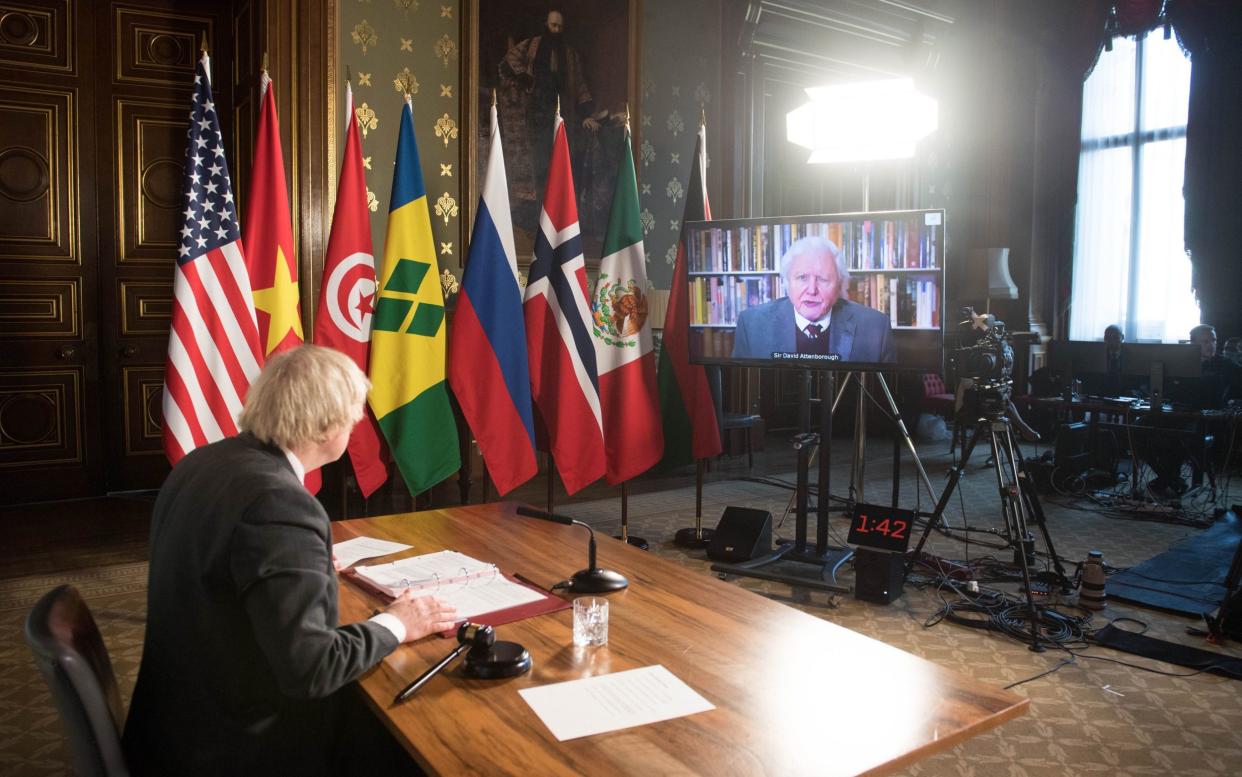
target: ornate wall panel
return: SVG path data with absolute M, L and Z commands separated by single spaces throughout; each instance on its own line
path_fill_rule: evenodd
M 121 303 L 121 335 L 126 336 L 150 335 L 157 336 L 166 335 L 170 326 L 173 288 L 171 283 L 139 281 L 122 281 L 120 285 Z
M 42 2 L 0 2 L 0 64 L 14 65 L 27 69 L 55 71 L 73 74 L 75 67 L 73 52 L 73 20 L 68 11 L 69 0 L 46 0 Z
M 0 279 L 0 328 L 8 338 L 79 338 L 78 279 L 36 279 L 32 280 Z
M 161 409 L 163 377 L 163 370 L 159 368 L 133 368 L 123 367 L 125 455 L 162 455 L 161 439 L 162 425 L 162 413 Z
M 80 396 L 82 377 L 80 370 L 29 370 L 0 372 L 0 468 L 73 463 L 82 461 L 82 447 L 80 413 Z
M 114 184 L 119 194 L 117 214 L 119 226 L 117 263 L 154 262 L 171 264 L 178 242 L 183 194 L 185 141 L 185 108 L 180 101 L 165 103 L 142 100 L 119 99 L 116 103 L 118 141 L 117 180 Z
M 0 254 L 9 259 L 78 262 L 73 226 L 76 222 L 77 174 L 74 147 L 74 112 L 75 90 L 0 87 Z
M 118 83 L 162 84 L 184 89 L 192 82 L 196 63 L 204 36 L 213 41 L 213 21 L 209 18 L 184 14 L 164 14 L 134 9 L 116 8 L 114 20 L 116 33 L 115 66 L 115 77 Z

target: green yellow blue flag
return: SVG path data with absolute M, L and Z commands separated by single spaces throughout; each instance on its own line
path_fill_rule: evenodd
M 411 495 L 423 492 L 461 468 L 458 435 L 445 384 L 446 332 L 444 302 L 431 228 L 428 204 L 413 127 L 412 108 L 408 99 L 401 113 L 387 232 L 372 322 L 370 365 L 371 392 L 368 400 Z

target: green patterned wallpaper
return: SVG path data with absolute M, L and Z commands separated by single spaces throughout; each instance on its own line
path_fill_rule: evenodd
M 338 0 L 338 97 L 343 107 L 346 65 L 352 72 L 355 107 L 362 122 L 362 144 L 375 252 L 378 262 L 384 243 L 396 140 L 403 98 L 398 82 L 408 84 L 412 93 L 414 124 L 440 265 L 458 275 L 463 187 L 459 168 L 460 144 L 465 138 L 460 109 L 460 0 Z M 335 175 L 339 173 L 344 134 L 338 135 Z
M 669 289 L 701 113 L 706 110 L 709 153 L 709 200 L 719 195 L 712 182 L 721 178 L 711 168 L 711 150 L 720 148 L 726 136 L 719 120 L 719 95 L 721 87 L 720 0 L 650 0 L 643 7 L 641 91 L 640 147 L 635 149 L 649 279 L 657 288 Z M 716 218 L 729 215 L 713 211 Z

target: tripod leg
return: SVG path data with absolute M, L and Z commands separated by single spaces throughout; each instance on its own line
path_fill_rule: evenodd
M 910 452 L 920 477 L 926 488 L 930 498 L 935 498 L 935 493 L 928 475 L 923 465 L 906 426 L 901 416 L 896 403 L 887 383 L 883 373 L 878 373 L 877 378 L 885 396 L 894 421 L 906 446 Z
M 1055 549 L 1042 506 L 1025 465 L 1025 460 L 1018 459 L 1017 471 L 1020 494 L 1025 501 L 1035 524 L 1040 528 L 1048 555 L 1051 559 L 1058 578 L 1058 582 L 1063 593 L 1069 593 L 1072 589 L 1065 567 Z
M 943 521 L 943 513 L 952 494 L 958 485 L 964 469 L 964 464 L 948 468 L 948 481 L 937 502 L 933 512 L 929 515 L 925 526 L 913 553 L 907 561 L 905 572 L 907 576 L 912 569 L 914 562 L 919 558 L 932 530 L 939 522 Z M 967 458 L 979 440 L 984 431 L 984 426 L 981 422 L 977 427 L 964 448 Z
M 992 453 L 995 461 L 994 467 L 1004 515 L 1011 542 L 1016 542 L 1016 553 L 1021 571 L 1027 599 L 1031 642 L 1030 650 L 1044 653 L 1045 649 L 1040 643 L 1039 630 L 1040 612 L 1035 603 L 1027 554 L 1025 514 L 1016 468 L 1012 438 L 1007 419 L 990 423 Z M 1002 466 L 1002 456 L 1008 466 L 1012 480 L 1007 482 Z

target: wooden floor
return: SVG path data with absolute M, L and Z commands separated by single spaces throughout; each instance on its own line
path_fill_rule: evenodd
M 0 544 L 0 577 L 9 578 L 51 573 L 147 560 L 149 521 L 154 499 L 152 495 L 132 495 L 39 504 L 5 508 L 5 542 Z

